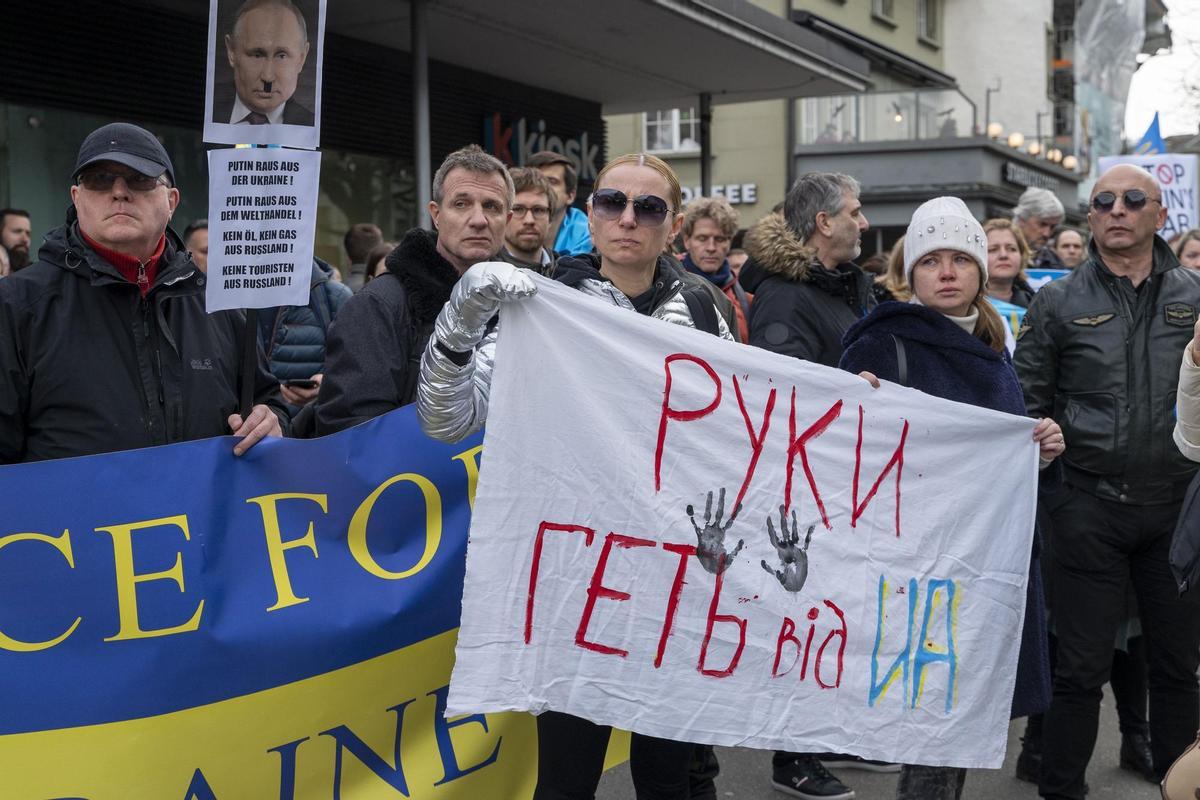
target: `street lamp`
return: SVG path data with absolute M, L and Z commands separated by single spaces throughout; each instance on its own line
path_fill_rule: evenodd
M 1078 160 L 1076 156 L 1071 154 L 1065 156 L 1062 162 L 1062 165 L 1065 169 L 1073 171 L 1077 169 L 1078 165 Z
M 985 128 L 988 132 L 989 137 L 994 138 L 999 138 L 1002 128 L 995 134 L 991 134 L 992 128 L 992 123 L 990 115 L 991 109 L 991 95 L 1000 91 L 1001 85 L 1001 79 L 997 76 L 995 88 L 985 86 Z
M 989 139 L 999 139 L 1003 133 L 1003 126 L 998 122 L 992 122 L 987 125 L 986 132 Z
M 1038 151 L 1042 152 L 1042 117 L 1054 115 L 1052 109 L 1051 111 L 1045 112 L 1040 111 L 1036 112 L 1036 134 L 1038 147 Z M 1053 139 L 1053 133 L 1051 137 Z
M 1038 141 L 1034 141 L 1029 143 L 1027 151 L 1030 155 L 1035 157 L 1039 155 L 1042 151 L 1041 145 Z
M 1063 161 L 1063 154 L 1061 150 L 1057 148 L 1051 148 L 1047 154 L 1047 158 L 1052 162 L 1057 164 Z
M 1021 148 L 1025 140 L 1023 134 L 1014 131 L 1014 132 L 1010 134 L 1007 140 L 1007 144 L 1013 149 L 1017 149 Z

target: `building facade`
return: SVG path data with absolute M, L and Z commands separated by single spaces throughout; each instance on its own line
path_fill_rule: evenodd
M 864 244 L 864 253 L 888 249 L 903 231 L 914 207 L 937 194 L 959 194 L 982 217 L 1006 213 L 1027 185 L 1041 185 L 1056 189 L 1077 221 L 1076 172 L 1061 165 L 1071 151 L 1063 148 L 1055 79 L 1055 0 L 1028 0 L 1007 4 L 952 0 L 795 0 L 776 10 L 797 25 L 832 39 L 869 61 L 869 88 L 866 92 L 812 95 L 798 85 L 790 99 L 713 109 L 713 194 L 725 194 L 740 209 L 743 227 L 751 225 L 781 200 L 795 175 L 814 169 L 851 173 L 862 183 L 865 211 L 874 228 Z M 698 122 L 694 109 L 664 109 L 653 113 L 607 117 L 612 152 L 644 149 L 667 157 L 693 192 L 699 183 L 699 162 L 694 133 Z

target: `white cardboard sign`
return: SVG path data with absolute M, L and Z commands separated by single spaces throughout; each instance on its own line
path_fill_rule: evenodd
M 285 305 L 307 305 L 309 301 L 321 153 L 313 151 L 287 150 L 279 148 L 240 148 L 209 151 L 209 224 L 210 242 L 206 304 L 209 312 L 235 308 L 264 308 Z
M 1105 156 L 1099 159 L 1100 171 L 1104 172 L 1113 166 L 1126 163 L 1141 167 L 1154 176 L 1162 191 L 1163 206 L 1167 209 L 1167 219 L 1158 232 L 1164 239 L 1170 239 L 1200 225 L 1200 217 L 1197 212 L 1197 194 L 1198 156 L 1194 154 L 1163 154 L 1150 155 Z
M 1024 608 L 1034 519 L 1037 463 L 1032 420 L 936 399 L 892 384 L 875 391 L 861 378 L 637 315 L 537 277 L 538 295 L 503 307 L 483 456 L 469 543 L 462 619 L 447 713 L 558 710 L 645 734 L 685 741 L 813 752 L 847 752 L 887 761 L 992 768 L 1002 765 Z

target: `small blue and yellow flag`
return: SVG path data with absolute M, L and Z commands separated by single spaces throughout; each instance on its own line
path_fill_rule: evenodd
M 1145 132 L 1134 148 L 1134 153 L 1138 155 L 1165 154 L 1167 149 L 1160 131 L 1159 115 L 1156 111 L 1153 119 Z

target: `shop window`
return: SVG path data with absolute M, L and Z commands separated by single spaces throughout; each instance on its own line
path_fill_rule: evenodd
M 700 151 L 700 120 L 694 108 L 687 109 L 673 109 L 650 112 L 645 115 L 644 135 L 646 144 L 646 150 L 650 152 L 663 152 Z

